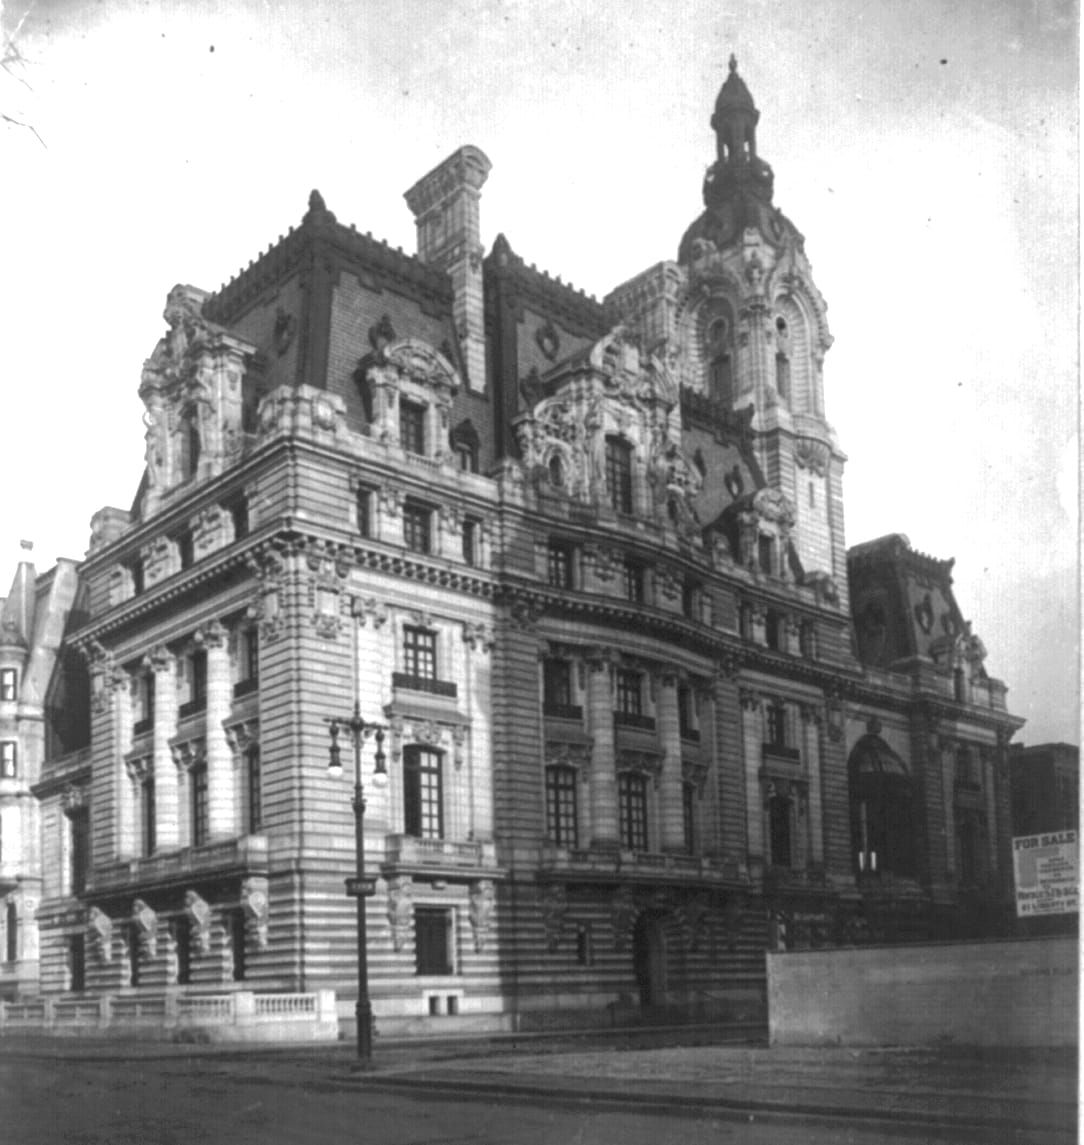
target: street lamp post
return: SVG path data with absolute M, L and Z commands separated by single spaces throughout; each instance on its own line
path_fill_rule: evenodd
M 365 897 L 370 893 L 365 878 L 364 824 L 365 801 L 361 773 L 361 754 L 363 741 L 375 733 L 376 746 L 374 786 L 382 786 L 388 782 L 383 749 L 384 729 L 381 725 L 367 722 L 360 717 L 360 701 L 355 697 L 353 712 L 350 718 L 334 718 L 329 721 L 330 743 L 328 773 L 334 778 L 341 778 L 343 771 L 338 737 L 343 730 L 350 734 L 354 755 L 354 791 L 352 803 L 355 822 L 356 877 L 347 881 L 348 892 L 357 898 L 357 938 L 358 990 L 356 1007 L 357 1055 L 360 1064 L 370 1064 L 372 1055 L 372 1012 L 368 986 L 366 919 Z

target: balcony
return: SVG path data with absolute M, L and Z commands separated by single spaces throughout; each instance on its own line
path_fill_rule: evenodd
M 625 727 L 645 731 L 654 732 L 656 725 L 655 718 L 637 713 L 621 711 L 615 711 L 613 714 L 615 726 Z
M 729 884 L 746 881 L 746 873 L 736 860 L 708 856 L 595 849 L 572 849 L 545 842 L 540 859 L 540 871 L 560 876 L 570 881 L 591 882 L 613 882 L 629 880 L 674 885 L 684 885 L 690 883 Z
M 399 672 L 392 672 L 393 688 L 424 693 L 453 699 L 457 698 L 457 686 L 454 682 L 446 681 Z
M 546 701 L 543 705 L 543 715 L 547 718 L 561 719 L 580 722 L 583 720 L 583 709 L 581 705 L 563 704 Z
M 187 848 L 145 858 L 125 859 L 102 865 L 91 871 L 87 883 L 87 892 L 91 897 L 114 891 L 141 889 L 179 884 L 201 877 L 267 873 L 267 838 L 262 835 L 249 835 Z
M 257 692 L 259 688 L 259 680 L 255 677 L 239 681 L 233 687 L 233 699 L 239 699 Z
M 405 835 L 388 835 L 385 840 L 385 857 L 381 867 L 385 873 L 392 874 L 400 871 L 447 879 L 486 877 L 504 877 L 497 865 L 494 843 L 422 838 Z

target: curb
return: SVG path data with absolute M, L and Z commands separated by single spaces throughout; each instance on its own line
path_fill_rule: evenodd
M 687 1091 L 630 1092 L 616 1087 L 571 1087 L 566 1084 L 547 1085 L 536 1082 L 483 1081 L 455 1078 L 446 1074 L 422 1071 L 400 1075 L 354 1072 L 346 1083 L 388 1092 L 410 1092 L 416 1096 L 441 1100 L 475 1101 L 481 1098 L 530 1104 L 543 1102 L 568 1107 L 590 1106 L 678 1117 L 716 1116 L 729 1120 L 811 1121 L 845 1122 L 866 1126 L 922 1129 L 959 1140 L 961 1134 L 989 1143 L 991 1132 L 999 1133 L 997 1140 L 1009 1140 L 1002 1133 L 1041 1133 L 1044 1145 L 1059 1141 L 1076 1142 L 1076 1106 L 1071 1103 L 1042 1103 L 1047 1116 L 1041 1123 L 1002 1117 L 970 1116 L 886 1108 L 861 1108 L 854 1105 L 809 1101 L 807 1097 L 789 1099 L 786 1089 L 773 1098 L 716 1097 Z M 1063 1105 L 1063 1119 L 1048 1116 L 1058 1104 Z

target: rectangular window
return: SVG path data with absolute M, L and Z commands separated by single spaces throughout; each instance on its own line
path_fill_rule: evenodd
M 643 566 L 633 560 L 626 560 L 624 566 L 624 596 L 630 601 L 643 604 L 645 597 L 645 575 Z
M 771 536 L 761 534 L 758 538 L 758 563 L 760 571 L 767 575 L 773 575 L 774 569 L 774 542 Z
M 0 742 L 0 778 L 15 778 L 17 774 L 17 744 L 13 741 Z
M 359 486 L 356 491 L 355 500 L 355 524 L 357 532 L 364 538 L 370 538 L 373 534 L 373 522 L 372 517 L 373 495 L 372 490 L 366 487 Z
M 74 810 L 69 817 L 70 831 L 70 885 L 72 894 L 81 894 L 86 888 L 89 866 L 90 855 L 89 812 L 85 807 Z
M 767 743 L 776 747 L 785 747 L 787 742 L 786 713 L 783 704 L 770 704 L 766 709 L 766 721 Z
M 0 701 L 14 701 L 17 697 L 17 670 L 13 668 L 0 669 Z
M 784 620 L 781 614 L 774 610 L 769 609 L 766 614 L 765 628 L 766 644 L 769 649 L 775 651 L 784 651 Z
M 259 629 L 253 626 L 241 630 L 238 636 L 237 662 L 238 678 L 233 689 L 233 694 L 236 699 L 257 691 L 259 683 Z
M 129 968 L 129 984 L 133 987 L 138 987 L 140 983 L 140 973 L 141 969 L 140 958 L 140 944 L 137 930 L 134 923 L 129 923 L 126 937 Z
M 5 923 L 6 936 L 5 949 L 5 961 L 14 963 L 18 958 L 18 908 L 14 900 L 9 900 L 6 908 Z
M 180 569 L 184 570 L 190 568 L 194 562 L 194 541 L 191 531 L 186 529 L 179 533 L 176 537 L 176 543 Z
M 149 775 L 144 780 L 141 785 L 141 807 L 143 850 L 144 855 L 149 857 L 154 853 L 156 845 L 156 806 L 154 777 Z
M 618 781 L 619 805 L 619 822 L 622 847 L 627 850 L 640 851 L 647 851 L 647 797 L 645 777 L 638 773 L 625 772 L 620 775 Z
M 478 473 L 478 457 L 477 450 L 471 445 L 467 443 L 461 442 L 455 446 L 455 450 L 459 463 L 459 467 L 462 471 L 474 473 Z
M 687 685 L 680 685 L 677 694 L 679 721 L 679 729 L 681 738 L 691 741 L 699 741 L 700 737 L 699 731 L 694 727 L 695 704 L 692 691 Z
M 550 766 L 546 770 L 547 834 L 550 841 L 560 846 L 576 848 L 577 844 L 577 792 L 576 788 L 577 774 L 574 768 L 563 766 Z
M 251 835 L 261 832 L 263 826 L 262 811 L 262 780 L 260 748 L 253 744 L 247 751 L 245 755 L 247 771 L 248 809 L 248 830 Z
M 442 758 L 440 751 L 415 746 L 404 749 L 404 830 L 408 836 L 425 839 L 439 839 L 443 837 Z
M 431 509 L 408 500 L 403 507 L 403 533 L 405 546 L 412 551 L 428 555 L 431 550 Z
M 203 649 L 197 649 L 186 661 L 186 670 L 188 689 L 188 700 L 180 705 L 178 714 L 181 719 L 205 710 L 207 691 L 207 652 Z
M 173 920 L 170 928 L 174 944 L 176 960 L 176 981 L 178 985 L 188 985 L 191 981 L 191 930 L 188 918 L 183 917 Z
M 577 926 L 576 944 L 577 950 L 577 963 L 582 966 L 593 966 L 593 946 L 590 925 L 582 924 Z
M 234 540 L 240 540 L 248 536 L 249 530 L 249 508 L 247 498 L 242 494 L 229 503 L 227 507 L 233 523 Z
M 85 936 L 81 934 L 68 935 L 67 944 L 68 950 L 67 955 L 68 967 L 69 989 L 74 992 L 84 991 L 86 982 L 85 973 L 86 962 L 85 951 Z
M 418 906 L 414 908 L 416 968 L 417 976 L 448 976 L 454 973 L 452 954 L 452 914 L 447 908 L 439 908 Z
M 206 842 L 208 834 L 208 775 L 206 763 L 202 763 L 192 767 L 189 773 L 191 789 L 191 842 L 193 846 L 199 846 Z
M 788 867 L 792 866 L 791 811 L 792 805 L 790 800 L 782 796 L 773 796 L 769 801 L 769 827 L 771 854 L 771 861 L 774 866 Z
M 632 483 L 631 446 L 621 438 L 606 437 L 606 476 L 611 505 L 618 513 L 631 514 L 633 510 Z
M 244 981 L 247 972 L 246 957 L 246 949 L 245 920 L 243 910 L 230 911 L 229 920 L 230 952 L 232 963 L 232 977 L 234 981 Z
M 399 404 L 400 422 L 400 444 L 405 451 L 423 456 L 426 452 L 425 427 L 425 406 L 401 399 Z
M 683 831 L 685 849 L 688 854 L 695 854 L 696 848 L 696 833 L 695 829 L 696 807 L 696 793 L 695 786 L 690 783 L 684 783 L 682 791 Z
M 136 717 L 133 728 L 133 735 L 141 735 L 151 731 L 154 725 L 155 695 L 155 676 L 153 672 L 148 672 L 136 678 Z
M 131 583 L 133 595 L 139 595 L 145 590 L 145 581 L 143 564 L 141 560 L 134 559 L 124 566 L 128 571 Z
M 700 585 L 695 582 L 687 580 L 682 584 L 682 613 L 688 619 L 699 620 Z
M 472 518 L 465 518 L 462 527 L 462 554 L 464 562 L 472 567 L 478 564 L 478 535 L 479 525 L 478 521 Z
M 567 718 L 581 718 L 582 711 L 579 707 L 572 716 L 573 700 L 572 667 L 570 661 L 557 659 L 547 659 L 543 664 L 543 701 L 544 713 Z
M 548 548 L 548 581 L 551 586 L 562 588 L 573 588 L 573 550 L 571 545 L 563 542 L 550 540 Z
M 436 644 L 438 635 L 430 630 L 406 625 L 404 629 L 404 671 L 406 675 L 416 679 L 433 680 L 437 678 Z
M 641 674 L 635 670 L 619 669 L 616 678 L 617 708 L 618 712 L 627 715 L 639 716 L 643 715 L 642 680 Z

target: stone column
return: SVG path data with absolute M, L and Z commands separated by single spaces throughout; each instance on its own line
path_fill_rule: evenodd
M 609 657 L 602 653 L 597 653 L 586 660 L 588 679 L 587 695 L 588 723 L 593 739 L 592 763 L 590 777 L 590 801 L 592 834 L 591 845 L 607 849 L 617 848 L 618 842 L 614 728 L 611 688 L 611 667 Z
M 992 874 L 998 874 L 998 824 L 995 771 L 994 762 L 988 748 L 979 748 L 979 757 L 986 812 L 988 857 L 989 867 Z
M 824 863 L 823 824 L 820 747 L 820 732 L 822 717 L 821 709 L 814 705 L 803 705 L 801 711 L 803 726 L 803 753 L 808 781 L 808 820 L 811 860 L 816 867 Z
M 745 771 L 746 813 L 746 827 L 748 855 L 763 859 L 765 855 L 763 822 L 764 814 L 760 778 L 763 748 L 763 734 L 761 718 L 762 701 L 758 694 L 749 689 L 741 688 L 740 693 L 742 712 L 742 753 Z
M 953 741 L 945 737 L 930 735 L 930 753 L 932 770 L 941 772 L 945 849 L 945 871 L 950 880 L 955 877 L 956 869 L 955 794 L 955 758 Z M 915 810 L 919 810 L 916 792 L 915 801 Z M 933 875 L 937 877 L 936 867 Z
M 677 674 L 665 671 L 657 678 L 658 692 L 657 710 L 658 732 L 664 755 L 660 791 L 660 821 L 661 851 L 681 854 L 687 849 L 684 831 L 682 772 L 682 756 L 677 688 L 678 683 Z
M 151 654 L 151 666 L 155 674 L 155 717 L 153 733 L 153 770 L 155 790 L 155 851 L 164 851 L 180 846 L 179 827 L 179 784 L 177 770 L 169 743 L 176 733 L 178 704 L 177 697 L 177 659 L 164 647 L 160 647 Z
M 124 672 L 114 682 L 114 697 L 117 752 L 114 769 L 115 796 L 117 811 L 117 834 L 116 857 L 128 857 L 138 854 L 139 843 L 136 816 L 136 800 L 132 780 L 126 764 L 126 757 L 132 746 L 134 721 L 133 706 L 133 692 L 139 685 L 139 676 L 133 677 Z
M 207 694 L 205 731 L 208 795 L 208 839 L 231 838 L 238 830 L 232 769 L 232 755 L 223 724 L 229 718 L 232 702 L 232 691 L 227 629 L 216 620 L 202 628 L 202 641 L 207 653 Z

